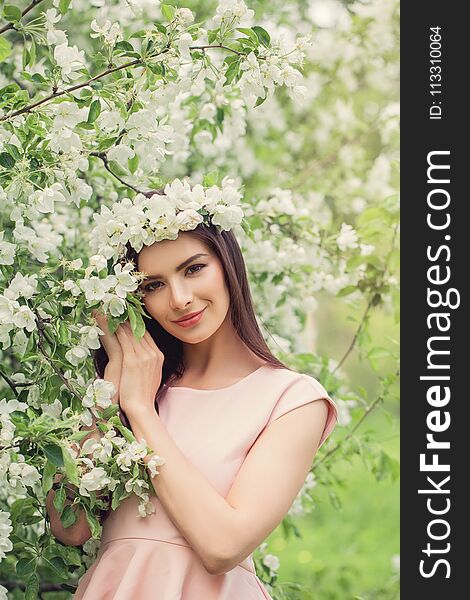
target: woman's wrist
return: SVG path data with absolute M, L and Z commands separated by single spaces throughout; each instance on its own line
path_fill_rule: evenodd
M 120 375 L 122 370 L 122 360 L 116 359 L 111 359 L 107 364 L 105 368 L 105 374 L 108 373 L 114 375 Z

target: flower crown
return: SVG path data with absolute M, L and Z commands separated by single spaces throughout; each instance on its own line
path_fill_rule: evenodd
M 90 244 L 94 253 L 103 255 L 107 259 L 119 259 L 125 254 L 127 242 L 138 252 L 145 246 L 159 241 L 176 239 L 179 231 L 194 230 L 200 223 L 216 225 L 219 230 L 229 230 L 242 222 L 244 214 L 240 206 L 241 194 L 233 184 L 235 180 L 225 177 L 222 181 L 221 187 L 214 185 L 206 189 L 202 185 L 198 184 L 191 188 L 187 181 L 175 180 L 165 186 L 163 193 L 157 192 L 149 196 L 142 193 L 137 194 L 133 200 L 126 198 L 113 204 L 111 209 L 103 205 L 100 212 L 93 215 L 96 224 L 91 233 Z

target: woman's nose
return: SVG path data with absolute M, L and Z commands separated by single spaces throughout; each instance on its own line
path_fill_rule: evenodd
M 176 311 L 184 309 L 192 300 L 192 295 L 191 291 L 189 287 L 179 282 L 170 286 L 170 305 L 172 309 Z

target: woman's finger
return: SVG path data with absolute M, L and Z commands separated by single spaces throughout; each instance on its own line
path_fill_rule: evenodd
M 120 324 L 116 331 L 116 335 L 124 353 L 129 355 L 130 354 L 135 354 L 135 350 L 129 335 L 126 332 L 124 328 Z
M 147 344 L 145 342 L 142 344 L 144 338 L 137 339 L 134 334 L 130 325 L 129 321 L 125 321 L 122 325 L 123 328 L 126 333 L 131 341 L 133 345 L 136 350 L 140 347 L 142 346 L 146 348 L 147 348 Z

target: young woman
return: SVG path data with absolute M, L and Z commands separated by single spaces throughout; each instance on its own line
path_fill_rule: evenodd
M 127 323 L 120 326 L 113 336 L 107 329 L 95 358 L 98 375 L 103 377 L 106 365 L 115 376 L 120 406 L 138 441 L 142 438 L 166 462 L 152 480 L 157 496 L 150 496 L 156 511 L 145 517 L 138 517 L 138 497 L 131 495 L 103 521 L 103 533 L 98 557 L 81 579 L 74 600 L 258 600 L 270 597 L 255 573 L 251 555 L 286 514 L 304 482 L 314 456 L 336 424 L 337 407 L 320 383 L 313 377 L 290 370 L 271 354 L 257 325 L 242 255 L 234 233 L 200 224 L 194 230 L 180 231 L 177 239 L 154 242 L 137 253 L 128 246 L 128 256 L 147 277 L 141 284 L 148 319 L 146 335 L 138 342 Z M 102 317 L 99 326 L 107 327 Z

